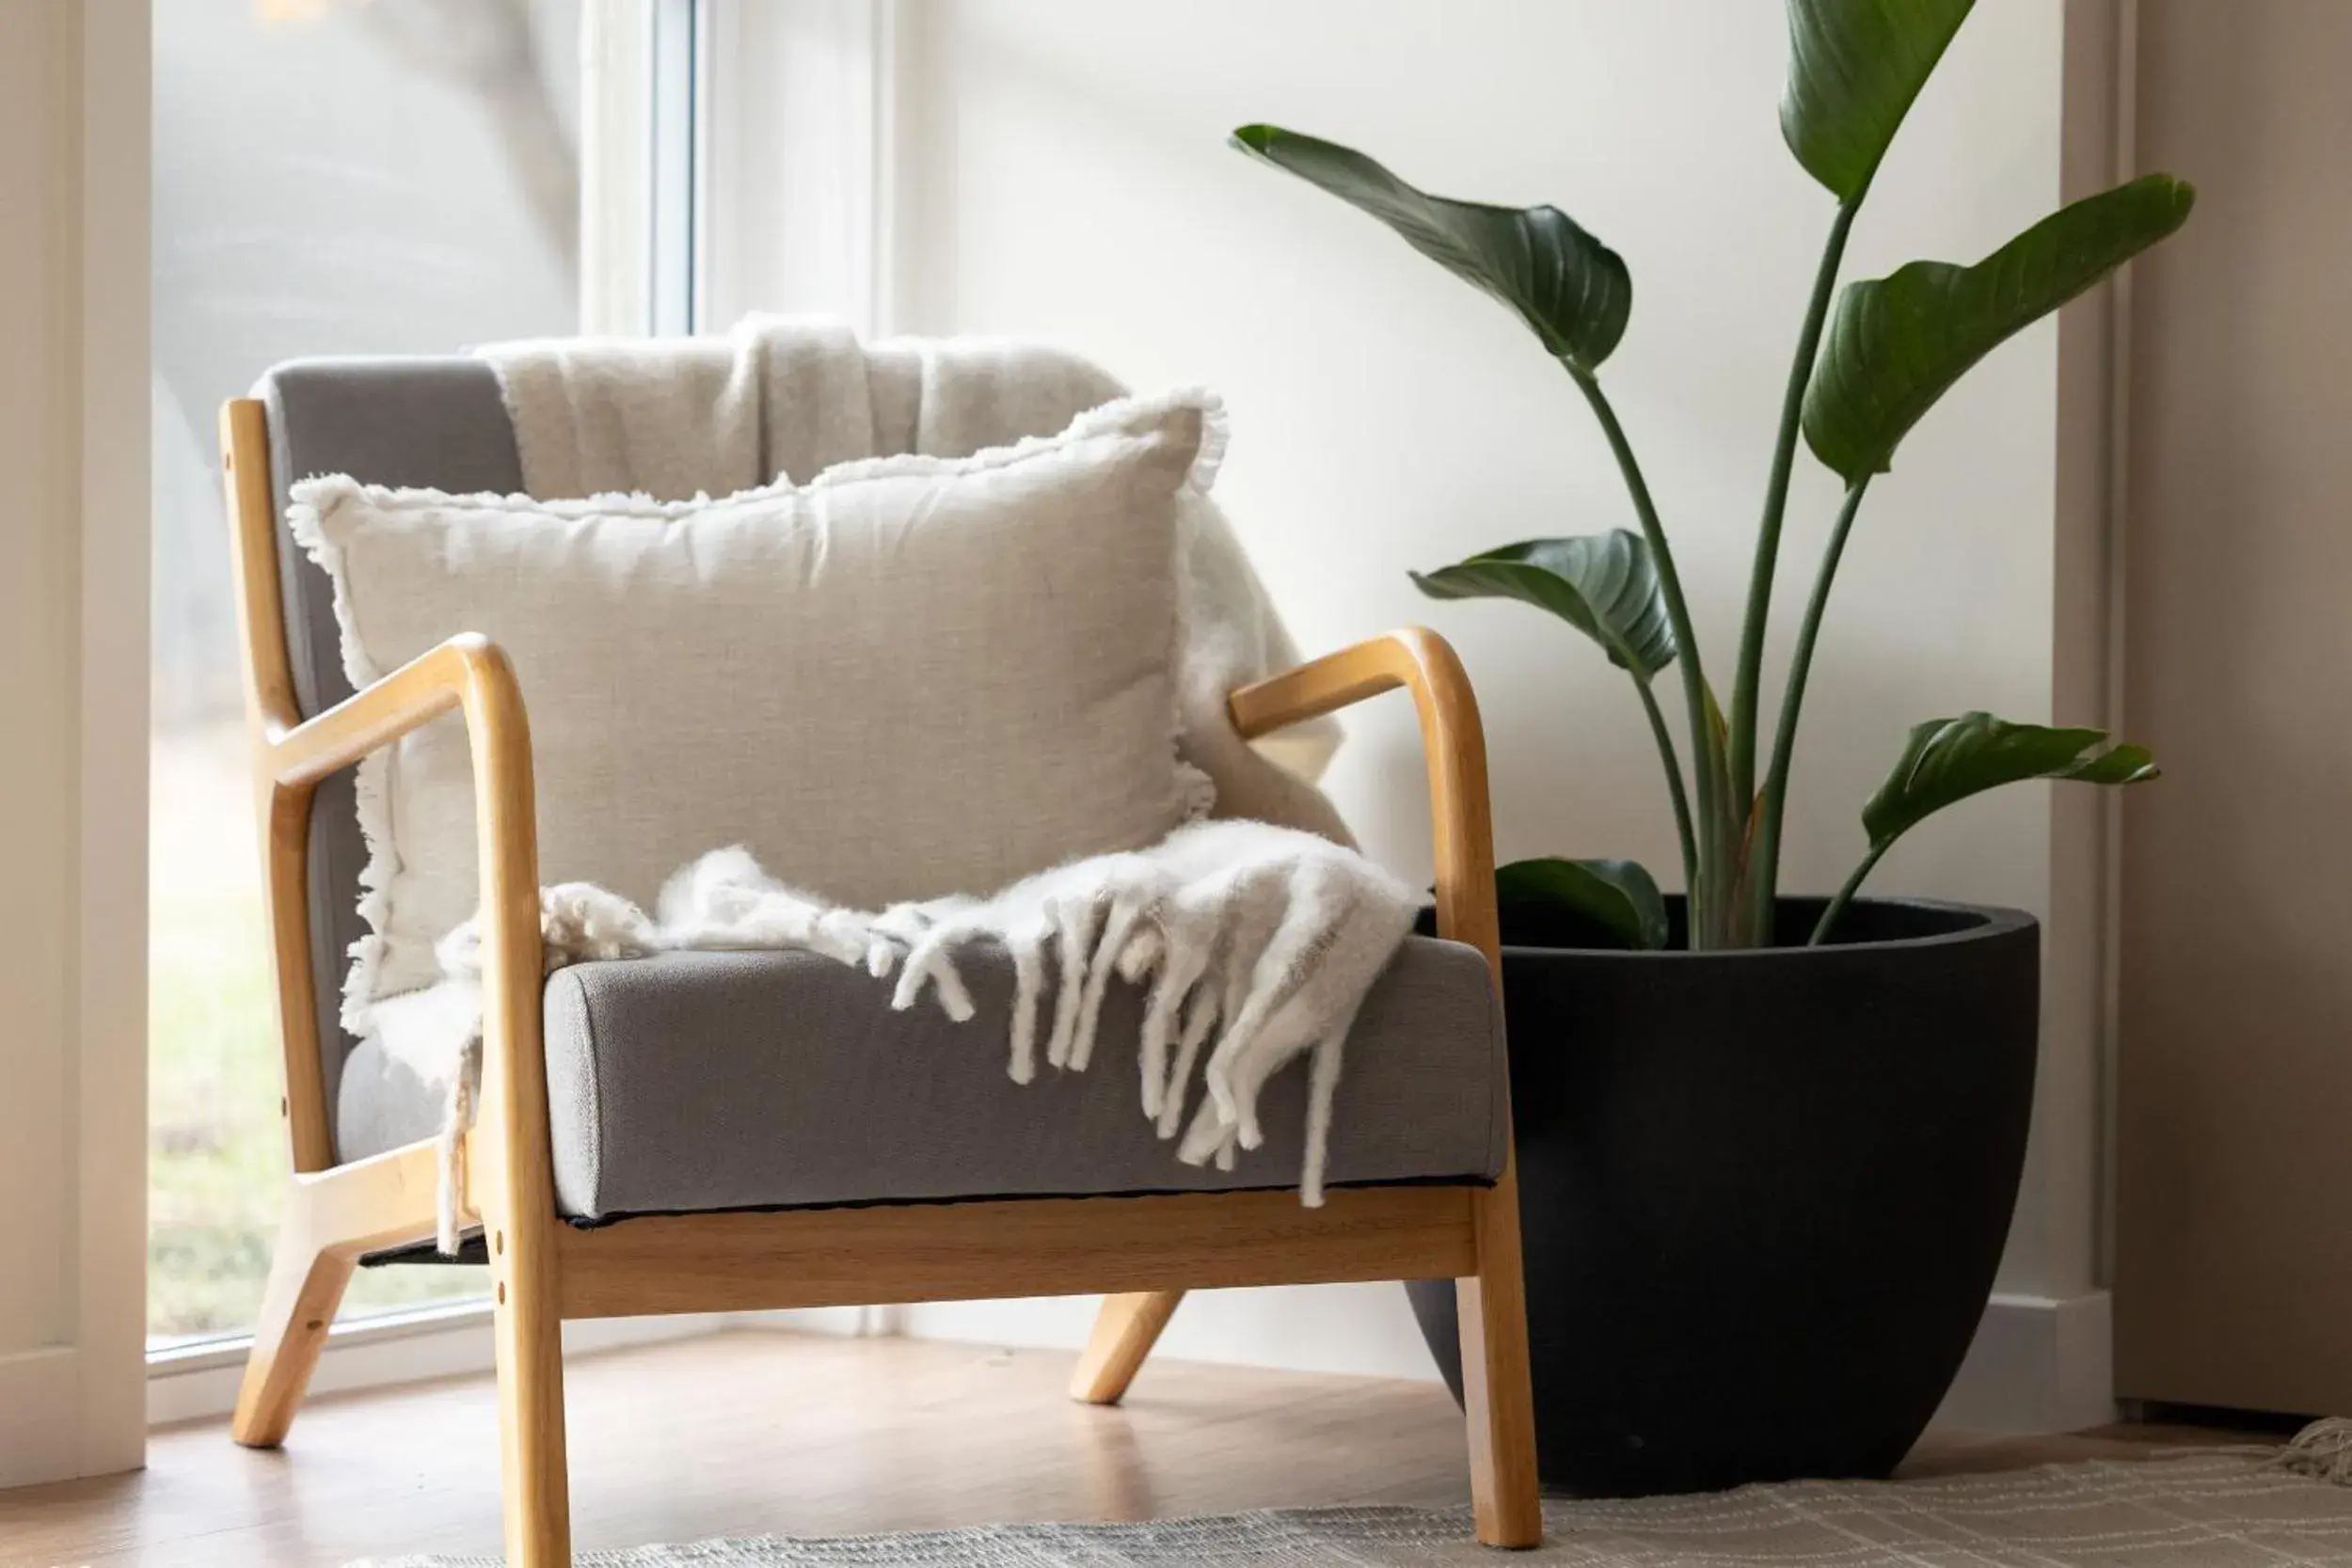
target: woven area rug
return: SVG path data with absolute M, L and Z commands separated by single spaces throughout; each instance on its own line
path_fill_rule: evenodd
M 1503 1556 L 1475 1546 L 1465 1513 L 1383 1508 L 1282 1511 L 1130 1525 L 1001 1526 L 953 1531 L 818 1540 L 750 1539 L 582 1555 L 579 1568 L 1209 1568 L 1254 1563 L 1288 1568 L 1400 1568 L 1422 1564 L 1577 1564 L 1598 1568 L 2278 1568 L 2352 1564 L 2352 1489 L 2281 1469 L 2269 1450 L 2245 1450 L 2132 1463 L 2084 1462 L 2022 1471 L 1891 1483 L 1799 1482 L 1693 1497 L 1547 1502 L 1548 1544 L 1534 1552 Z M 496 1568 L 493 1560 L 414 1557 L 372 1568 Z

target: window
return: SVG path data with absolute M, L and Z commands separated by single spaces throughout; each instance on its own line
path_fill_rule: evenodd
M 581 0 L 175 0 L 153 7 L 153 690 L 151 782 L 150 1346 L 241 1333 L 250 1326 L 266 1273 L 287 1164 L 223 509 L 214 430 L 217 408 L 277 360 L 310 354 L 453 352 L 485 341 L 574 331 L 580 320 Z M 482 1270 L 449 1267 L 361 1271 L 345 1314 L 480 1293 Z

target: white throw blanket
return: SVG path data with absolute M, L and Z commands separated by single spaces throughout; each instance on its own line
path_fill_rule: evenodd
M 1300 1194 L 1308 1206 L 1321 1204 L 1332 1103 L 1346 1037 L 1368 990 L 1410 929 L 1420 895 L 1355 851 L 1307 832 L 1250 821 L 1188 824 L 1149 849 L 1073 861 L 982 897 L 953 895 L 871 911 L 850 911 L 767 875 L 742 848 L 717 849 L 679 871 L 662 890 L 655 914 L 592 884 L 571 883 L 542 891 L 544 968 L 683 950 L 780 950 L 817 953 L 893 982 L 888 1005 L 905 1011 L 929 989 L 948 1017 L 962 1022 L 976 1014 L 956 957 L 977 942 L 1003 946 L 1016 971 L 1007 1074 L 1018 1084 L 1032 1082 L 1039 1065 L 1084 1072 L 1093 1058 L 1101 1006 L 1113 975 L 1148 989 L 1138 1040 L 1141 1113 L 1185 1163 L 1232 1168 L 1236 1151 L 1261 1146 L 1258 1092 L 1274 1072 L 1303 1054 L 1311 1058 Z M 439 944 L 446 981 L 378 1007 L 387 1048 L 452 1087 L 443 1136 L 438 1242 L 445 1253 L 456 1250 L 464 1132 L 473 1118 L 482 1004 L 479 934 L 469 921 Z

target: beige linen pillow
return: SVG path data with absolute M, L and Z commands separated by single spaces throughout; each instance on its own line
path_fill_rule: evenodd
M 1176 757 L 1180 533 L 1221 451 L 1221 413 L 1205 393 L 1120 401 L 1082 415 L 1063 434 L 960 459 L 905 456 L 870 460 L 721 499 L 669 503 L 616 496 L 561 502 L 366 486 L 339 475 L 294 485 L 290 526 L 332 579 L 347 674 L 364 686 L 463 630 L 485 633 L 513 658 L 533 734 L 542 882 L 593 880 L 649 906 L 664 878 L 707 848 L 743 843 L 777 877 L 859 908 L 956 892 L 984 894 L 1066 858 L 1145 846 L 1210 806 L 1208 781 Z M 360 908 L 373 932 L 356 945 L 343 1000 L 347 1026 L 367 1033 L 369 1004 L 437 980 L 433 943 L 474 911 L 477 885 L 469 760 L 462 722 L 449 715 L 360 765 L 359 815 L 371 854 Z

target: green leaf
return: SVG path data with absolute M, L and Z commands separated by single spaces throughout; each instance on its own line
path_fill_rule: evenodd
M 1645 681 L 1675 661 L 1676 639 L 1648 546 L 1639 535 L 1621 530 L 1595 535 L 1525 541 L 1475 555 L 1457 564 L 1409 576 L 1425 594 L 1438 599 L 1504 598 L 1518 600 L 1549 611 L 1599 642 L 1612 661 Z
M 1858 281 L 1843 291 L 1804 403 L 1804 432 L 1817 457 L 1849 483 L 1889 467 L 1895 448 L 1922 416 L 1979 360 L 2010 336 L 2090 288 L 2120 264 L 2179 230 L 2194 203 L 2191 185 L 2155 173 L 2071 204 L 2032 227 L 1973 267 L 1931 261 L 1910 262 L 1883 279 Z
M 1231 137 L 1236 148 L 1325 190 L 1383 222 L 1418 250 L 1508 307 L 1535 333 L 1552 356 L 1589 374 L 1608 357 L 1624 333 L 1631 303 L 1630 277 L 1621 258 L 1556 209 L 1548 205 L 1520 209 L 1458 201 L 1428 195 L 1398 179 L 1380 164 L 1345 147 L 1266 124 L 1239 127 Z
M 1874 857 L 1927 816 L 1965 798 L 2011 783 L 2043 778 L 2123 786 L 2155 778 L 2160 773 L 2146 749 L 2130 745 L 2106 747 L 2106 732 L 2090 728 L 2057 728 L 2010 723 L 1980 711 L 1922 722 L 1910 730 L 1903 754 L 1892 773 L 1864 807 L 1862 817 Z
M 1970 9 L 1974 0 L 1788 0 L 1789 61 L 1780 117 L 1784 138 L 1801 165 L 1842 201 L 1853 201 L 1867 187 L 1908 111 Z
M 1497 895 L 1501 903 L 1548 903 L 1565 906 L 1605 926 L 1633 950 L 1663 949 L 1670 935 L 1665 901 L 1654 879 L 1641 864 L 1629 861 L 1543 858 L 1516 862 L 1497 868 Z

